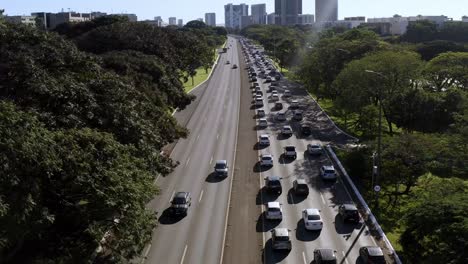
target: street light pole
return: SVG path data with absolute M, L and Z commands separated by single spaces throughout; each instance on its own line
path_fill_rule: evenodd
M 378 202 L 380 189 L 379 182 L 379 180 L 381 172 L 381 143 L 382 121 L 382 111 L 381 90 L 381 86 L 379 86 L 378 89 L 378 96 L 377 96 L 379 111 L 379 117 L 378 134 L 377 157 L 377 166 L 375 166 L 375 162 L 372 163 L 374 164 L 373 171 L 373 176 L 375 172 L 375 182 L 373 179 L 374 186 L 373 184 L 373 188 L 375 193 L 375 209 L 377 213 L 379 209 L 379 200 Z M 375 74 L 385 79 L 387 79 L 387 78 L 384 74 L 370 70 L 365 70 L 365 72 Z

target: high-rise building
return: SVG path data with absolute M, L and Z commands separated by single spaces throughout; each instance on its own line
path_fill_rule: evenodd
M 271 13 L 267 15 L 267 24 L 270 25 L 275 24 L 276 22 L 277 15 L 275 13 Z
M 299 24 L 299 15 L 302 14 L 302 0 L 275 0 L 275 14 L 277 15 L 276 20 L 276 24 L 283 25 L 290 25 Z
M 177 24 L 177 20 L 176 17 L 169 17 L 168 21 L 169 19 L 169 25 L 176 25 Z
M 241 20 L 242 16 L 248 16 L 248 8 L 249 6 L 245 4 L 235 5 L 234 6 L 231 2 L 230 4 L 225 5 L 225 27 L 230 28 L 237 29 L 235 28 L 240 29 L 241 27 Z
M 183 19 L 178 19 L 177 24 L 180 28 L 181 27 L 183 26 Z
M 462 22 L 468 22 L 468 16 L 462 16 Z
M 241 19 L 240 25 L 240 29 L 244 28 L 252 24 L 252 17 L 250 16 L 242 16 Z
M 216 14 L 214 13 L 205 13 L 205 21 L 206 25 L 211 26 L 216 26 Z
M 310 14 L 301 14 L 303 15 L 299 15 L 299 23 L 305 25 L 310 25 L 314 23 L 314 15 Z
M 338 0 L 315 0 L 315 16 L 316 22 L 328 22 L 337 21 L 338 19 Z
M 266 24 L 266 19 L 267 15 L 266 10 L 266 4 L 254 4 L 256 5 L 252 5 L 251 8 L 252 24 Z

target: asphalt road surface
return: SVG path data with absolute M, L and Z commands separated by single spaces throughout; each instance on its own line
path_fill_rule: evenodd
M 196 108 L 187 110 L 192 111 L 186 126 L 190 131 L 188 138 L 179 140 L 172 151 L 171 158 L 181 163 L 171 175 L 156 179 L 161 192 L 148 206 L 159 213 L 159 224 L 155 231 L 150 245 L 144 250 L 142 263 L 166 263 L 170 264 L 189 263 L 220 263 L 222 254 L 231 184 L 233 173 L 231 169 L 227 178 L 217 178 L 213 173 L 216 160 L 223 159 L 228 161 L 229 166 L 233 168 L 237 135 L 240 94 L 240 68 L 232 69 L 232 64 L 239 64 L 237 47 L 235 39 L 229 38 L 227 46 L 231 46 L 226 53 L 221 55 L 218 65 L 214 70 L 211 78 L 204 87 L 200 87 L 201 91 L 196 91 L 199 97 Z M 170 215 L 168 209 L 174 192 L 185 191 L 191 193 L 192 203 L 188 211 L 188 215 L 182 218 L 175 218 Z M 228 59 L 231 64 L 225 64 Z
M 324 182 L 319 175 L 319 170 L 322 165 L 333 165 L 326 154 L 319 156 L 311 156 L 306 153 L 307 143 L 318 142 L 324 145 L 332 141 L 339 143 L 345 143 L 347 136 L 337 130 L 301 88 L 284 80 L 280 81 L 278 91 L 280 98 L 279 102 L 283 102 L 283 110 L 274 109 L 274 103 L 270 98 L 270 94 L 267 90 L 269 85 L 259 78 L 259 82 L 263 92 L 264 106 L 260 108 L 265 110 L 268 123 L 268 128 L 256 127 L 257 135 L 268 134 L 271 142 L 270 146 L 259 149 L 259 154 L 272 154 L 274 158 L 274 165 L 270 168 L 261 168 L 258 163 L 251 169 L 255 172 L 259 172 L 258 182 L 259 186 L 256 204 L 264 209 L 267 202 L 276 201 L 282 203 L 283 217 L 281 221 L 266 220 L 263 213 L 259 214 L 256 226 L 256 231 L 262 233 L 263 241 L 263 250 L 262 259 L 263 263 L 311 263 L 313 259 L 313 251 L 317 248 L 331 248 L 335 250 L 339 263 L 359 263 L 359 250 L 360 246 L 377 245 L 364 224 L 356 224 L 344 223 L 338 215 L 338 207 L 341 203 L 352 200 L 340 179 L 336 183 Z M 277 227 L 284 227 L 289 229 L 292 242 L 292 250 L 285 252 L 276 252 L 272 251 L 271 230 Z M 320 231 L 306 231 L 300 213 L 307 208 L 316 208 L 320 210 L 324 228 Z M 282 185 L 283 191 L 281 195 L 270 195 L 262 187 L 266 176 L 282 176 Z M 305 179 L 308 183 L 310 192 L 307 197 L 297 197 L 291 189 L 293 181 L 299 178 Z M 304 121 L 292 121 L 291 100 L 299 100 L 299 110 L 304 111 Z M 296 160 L 286 159 L 282 156 L 283 148 L 288 145 L 295 145 L 298 155 Z M 300 132 L 300 122 L 306 122 L 312 125 L 313 135 L 306 137 L 302 136 Z M 285 125 L 291 125 L 294 132 L 291 137 L 284 137 L 280 135 L 280 130 Z M 275 120 L 278 112 L 285 112 L 288 120 L 284 121 Z M 292 93 L 291 97 L 281 96 L 285 89 L 289 89 Z

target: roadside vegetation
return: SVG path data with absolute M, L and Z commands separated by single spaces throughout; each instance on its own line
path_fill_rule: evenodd
M 255 26 L 244 29 L 241 34 L 263 45 L 267 54 L 273 57 L 281 67 L 288 68 L 296 81 L 300 81 L 344 130 L 362 139 L 360 147 L 338 151 L 339 156 L 350 174 L 358 184 L 384 229 L 406 263 L 466 263 L 468 259 L 466 249 L 468 245 L 468 188 L 468 23 L 450 22 L 439 28 L 429 21 L 421 21 L 410 25 L 407 33 L 400 37 L 380 37 L 372 29 L 362 28 L 347 30 L 339 29 L 317 32 L 299 27 L 278 28 L 271 26 Z M 379 122 L 379 107 L 380 103 L 382 107 L 382 135 L 381 174 L 378 182 L 382 187 L 377 204 L 372 187 L 372 156 L 376 150 Z
M 181 79 L 192 78 L 195 69 L 212 64 L 212 50 L 226 39 L 226 31 L 220 28 L 209 28 L 197 22 L 189 22 L 184 28 L 158 28 L 142 23 L 129 22 L 126 18 L 115 16 L 102 17 L 85 23 L 60 25 L 55 32 L 43 32 L 27 26 L 9 24 L 2 21 L 0 16 L 0 123 L 0 239 L 0 258 L 2 263 L 92 263 L 127 263 L 140 253 L 150 239 L 156 223 L 156 215 L 145 208 L 147 204 L 159 192 L 153 181 L 159 175 L 168 175 L 177 164 L 160 152 L 163 146 L 187 135 L 188 131 L 179 125 L 170 114 L 170 109 L 184 109 L 194 99 L 183 90 Z

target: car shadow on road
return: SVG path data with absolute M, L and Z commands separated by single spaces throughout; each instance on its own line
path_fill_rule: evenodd
M 209 183 L 217 183 L 221 182 L 227 178 L 227 176 L 217 176 L 215 172 L 210 173 L 208 176 L 207 176 L 205 181 Z
M 173 215 L 171 212 L 171 208 L 166 208 L 163 212 L 158 218 L 158 222 L 163 225 L 171 225 L 176 223 L 183 219 L 185 217 L 182 215 Z
M 300 241 L 308 242 L 316 240 L 320 235 L 321 234 L 321 230 L 315 230 L 317 231 L 311 230 L 309 230 L 305 229 L 305 224 L 303 219 L 302 218 L 298 221 L 296 229 L 296 239 Z
M 284 156 L 286 155 L 282 154 L 281 154 L 278 161 L 281 164 L 289 164 L 295 161 L 297 159 L 293 158 L 288 158 Z
M 281 222 L 281 220 L 270 220 L 266 219 L 266 213 L 264 212 L 262 212 L 259 216 L 257 220 L 256 227 L 256 232 L 267 232 L 277 227 Z
M 343 221 L 343 220 L 340 214 L 336 214 L 334 222 L 336 232 L 339 234 L 346 235 L 351 235 L 354 230 L 357 229 L 359 230 L 362 226 L 362 223 L 357 223 L 347 222 Z
M 290 188 L 288 192 L 287 198 L 288 202 L 288 204 L 297 204 L 305 200 L 308 196 L 309 195 L 297 195 L 294 190 L 293 188 Z
M 258 205 L 267 204 L 268 202 L 272 202 L 276 200 L 280 195 L 281 194 L 275 193 L 271 193 L 264 187 L 262 187 L 258 192 L 256 198 L 256 204 Z
M 268 145 L 260 145 L 258 142 L 255 144 L 253 149 L 256 150 L 260 150 L 264 149 L 268 147 Z
M 256 163 L 255 163 L 253 168 L 253 172 L 256 173 L 258 173 L 262 172 L 267 171 L 273 167 L 271 166 L 262 166 L 260 165 L 260 161 Z
M 280 132 L 277 136 L 277 140 L 285 140 L 291 137 L 293 135 L 284 135 L 281 133 Z
M 270 239 L 266 241 L 262 254 L 262 263 L 267 264 L 273 263 L 278 263 L 282 261 L 288 256 L 291 251 L 292 250 L 289 250 L 273 251 L 272 244 L 272 239 Z

